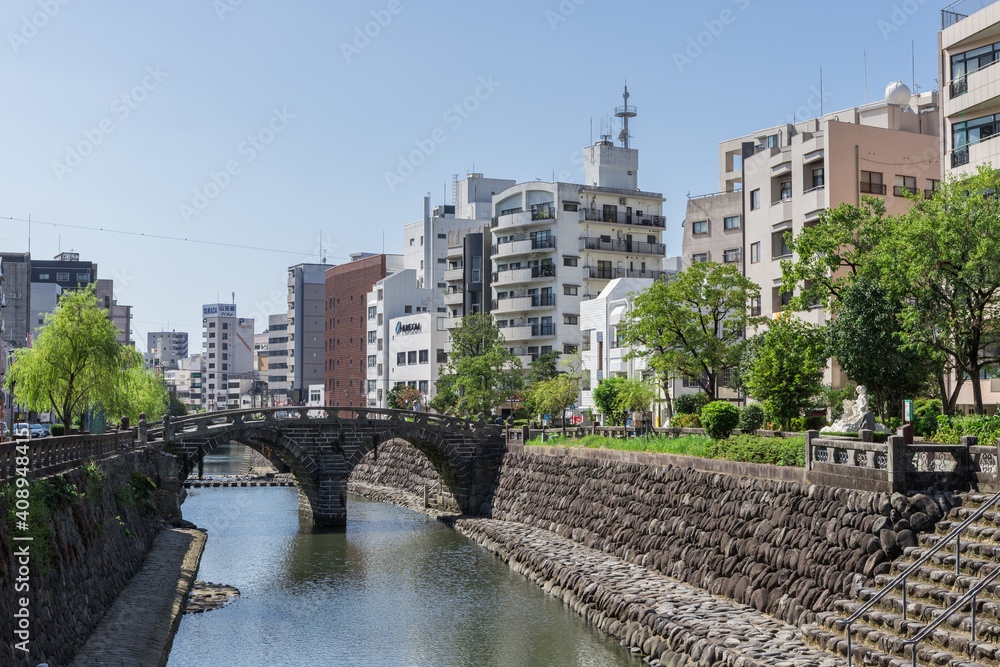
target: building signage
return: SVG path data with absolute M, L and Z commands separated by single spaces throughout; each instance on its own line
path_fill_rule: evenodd
M 208 305 L 203 305 L 203 317 L 236 317 L 236 304 L 210 304 Z
M 395 334 L 406 334 L 419 333 L 421 330 L 421 325 L 419 322 L 415 322 L 404 324 L 398 320 L 395 329 Z

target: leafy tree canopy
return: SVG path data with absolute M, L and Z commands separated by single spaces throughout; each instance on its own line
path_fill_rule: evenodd
M 444 385 L 452 384 L 459 398 L 456 405 L 457 411 L 472 415 L 491 412 L 504 401 L 509 400 L 521 389 L 522 376 L 520 360 L 508 351 L 504 343 L 504 339 L 494 319 L 487 313 L 474 313 L 465 316 L 451 335 L 452 346 L 448 364 L 444 371 Z M 437 386 L 442 387 L 440 379 Z

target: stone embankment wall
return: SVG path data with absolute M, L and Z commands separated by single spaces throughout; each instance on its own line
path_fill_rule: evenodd
M 423 453 L 401 440 L 393 440 L 366 454 L 352 472 L 348 486 L 349 491 L 388 502 L 394 502 L 389 495 L 379 493 L 374 487 L 404 491 L 422 499 L 425 487 L 428 491 L 428 506 L 433 509 L 455 512 L 461 511 L 458 504 L 431 463 Z
M 928 529 L 951 509 L 953 498 L 858 492 L 782 481 L 754 479 L 667 466 L 617 462 L 570 456 L 553 457 L 523 452 L 507 454 L 492 505 L 492 518 L 541 528 L 749 606 L 794 625 L 812 622 L 817 612 L 830 610 L 836 598 L 854 597 L 859 588 L 873 584 L 873 576 L 889 572 L 890 561 L 915 541 L 912 528 Z
M 56 665 L 67 665 L 141 565 L 165 519 L 180 520 L 179 506 L 183 492 L 176 477 L 176 462 L 172 457 L 149 450 L 138 450 L 100 461 L 91 469 L 80 468 L 42 480 L 33 480 L 30 489 L 29 532 L 19 529 L 9 507 L 15 499 L 9 486 L 0 497 L 0 592 L 0 665 L 31 666 L 44 662 Z M 15 649 L 15 623 L 21 597 L 28 598 L 29 653 Z M 19 569 L 17 549 L 29 544 L 30 562 L 27 576 Z M 14 536 L 32 535 L 33 541 L 14 541 Z

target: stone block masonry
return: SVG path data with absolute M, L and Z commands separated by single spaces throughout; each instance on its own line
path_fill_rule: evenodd
M 59 476 L 33 482 L 31 488 L 31 559 L 26 596 L 29 602 L 30 639 L 27 653 L 15 649 L 14 621 L 20 593 L 15 593 L 16 563 L 14 536 L 24 536 L 23 531 L 15 530 L 8 491 L 0 495 L 3 515 L 0 529 L 0 665 L 16 667 L 46 663 L 66 666 L 91 634 L 113 602 L 140 568 L 163 523 L 161 507 L 169 512 L 177 508 L 180 489 L 176 479 L 160 478 L 158 469 L 167 475 L 177 469 L 173 458 L 144 448 L 100 461 L 95 468 L 71 470 Z M 156 483 L 159 489 L 153 493 L 148 481 Z

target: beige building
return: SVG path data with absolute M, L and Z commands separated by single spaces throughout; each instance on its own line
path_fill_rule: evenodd
M 959 2 L 948 6 L 942 13 L 942 30 L 939 34 L 939 69 L 944 98 L 941 119 L 941 149 L 946 158 L 942 165 L 945 176 L 961 177 L 974 173 L 981 164 L 1000 168 L 1000 140 L 995 139 L 1000 132 L 1000 67 L 995 66 L 1000 60 L 1000 3 L 991 2 L 981 9 L 982 3 Z M 982 382 L 983 399 L 987 413 L 995 413 L 1000 402 L 1000 378 Z M 974 403 L 971 383 L 966 382 L 960 391 L 957 408 L 972 413 Z
M 718 263 L 735 264 L 742 272 L 743 266 L 742 262 L 743 256 L 742 191 L 731 191 L 716 194 L 689 197 L 683 226 L 682 255 L 683 268 L 687 267 L 694 263 L 708 261 Z

